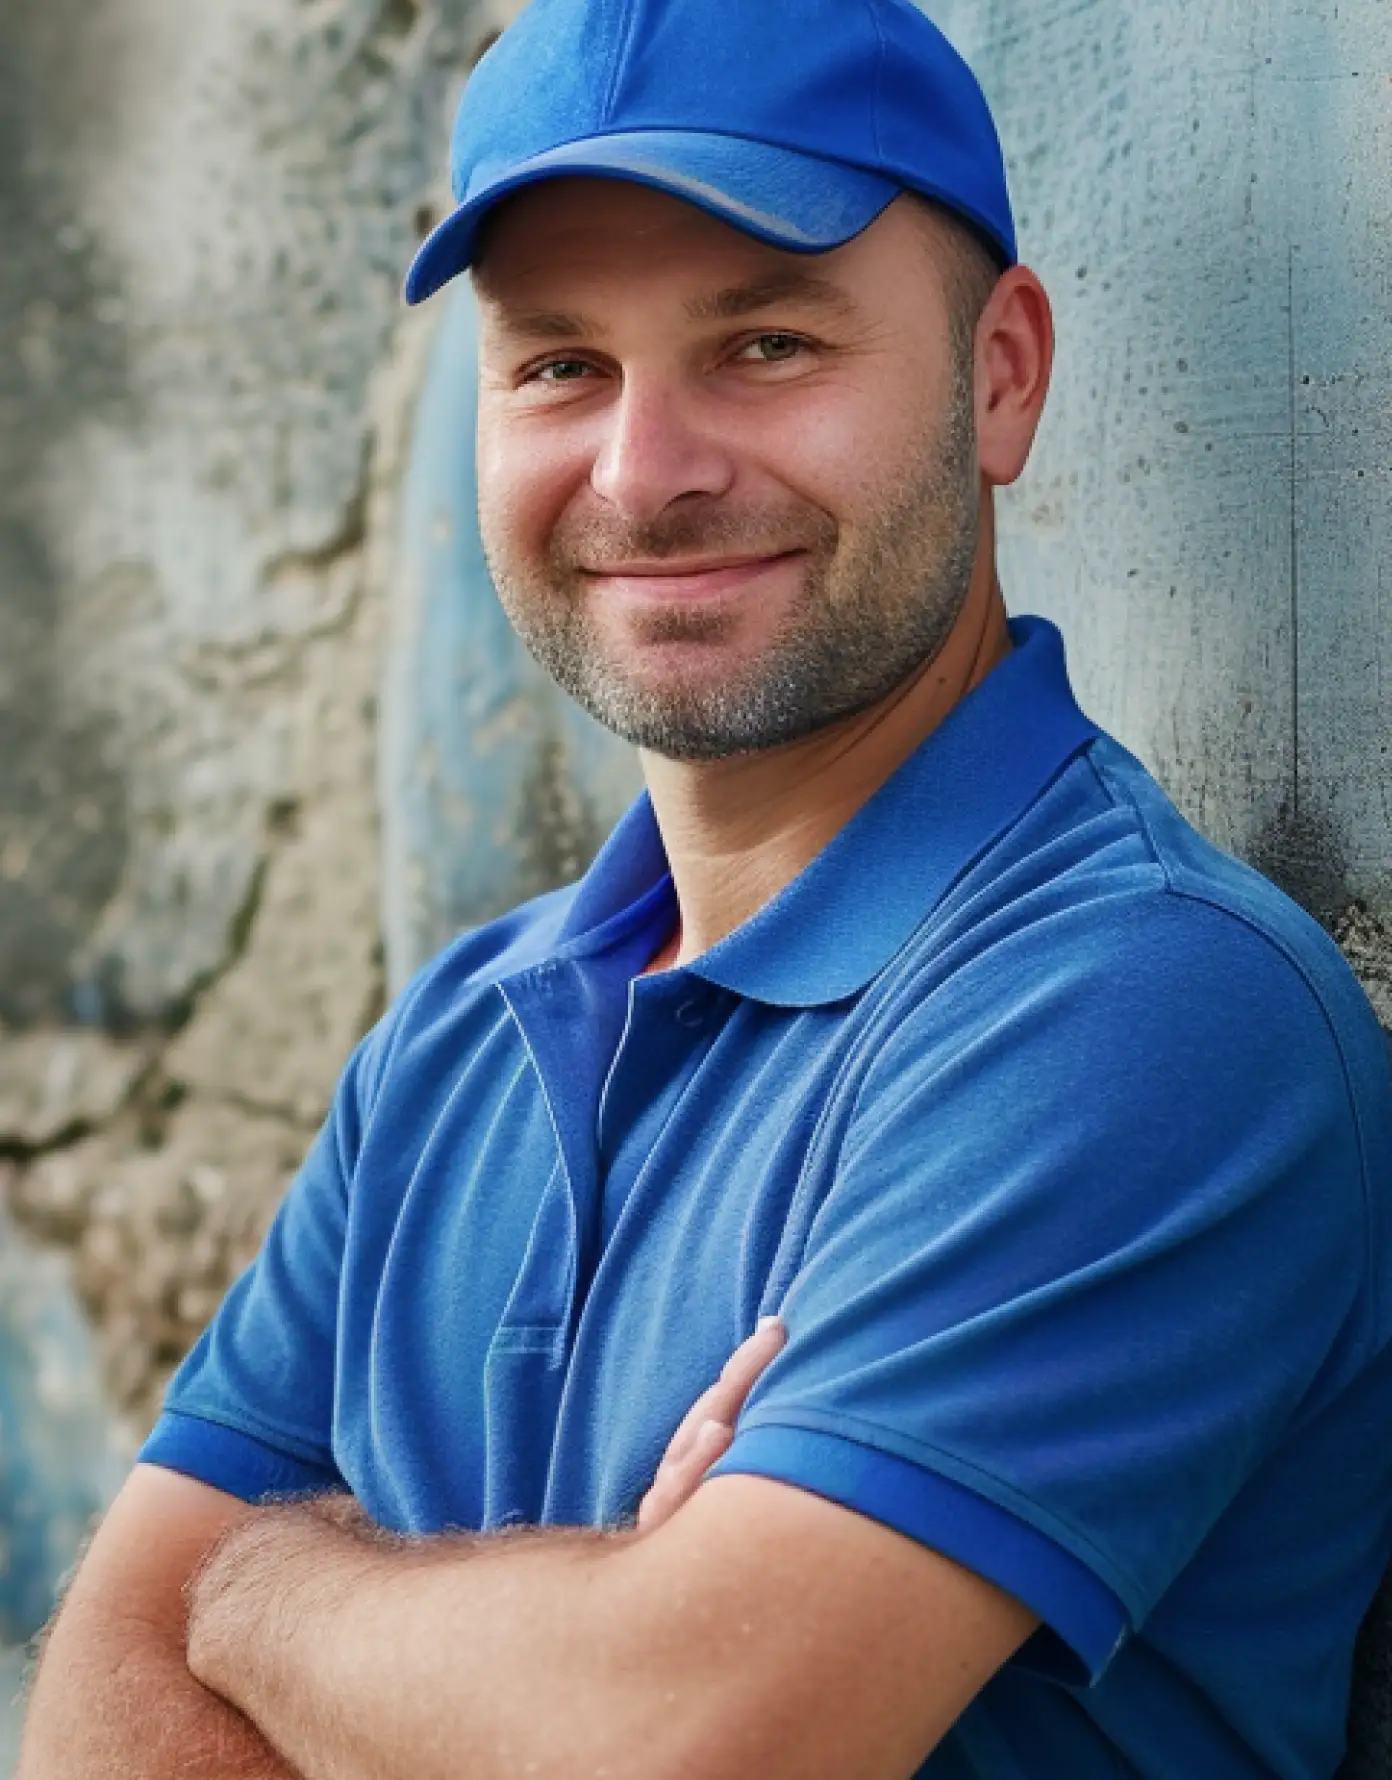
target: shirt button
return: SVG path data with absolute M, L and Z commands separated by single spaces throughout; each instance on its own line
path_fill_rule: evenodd
M 698 1028 L 704 1023 L 707 1009 L 702 1001 L 693 999 L 683 1003 L 677 1008 L 675 1016 L 678 1023 L 688 1029 Z

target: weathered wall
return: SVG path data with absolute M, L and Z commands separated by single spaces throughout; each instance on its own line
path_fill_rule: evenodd
M 148 1421 L 165 1375 L 256 1241 L 323 1108 L 338 1066 L 385 993 L 379 894 L 396 978 L 452 930 L 573 869 L 632 786 L 631 765 L 549 695 L 498 626 L 472 533 L 467 299 L 409 319 L 397 307 L 398 280 L 434 201 L 453 92 L 504 0 L 11 0 L 0 12 L 0 1015 L 0 1187 L 32 1241 L 66 1255 L 103 1345 L 107 1397 L 131 1437 Z M 1027 248 L 1055 294 L 1062 329 L 1059 380 L 1033 472 L 1005 507 L 1005 563 L 1012 604 L 1060 618 L 1089 708 L 1150 762 L 1209 833 L 1264 865 L 1332 924 L 1392 1023 L 1392 804 L 1389 793 L 1392 610 L 1383 595 L 1392 463 L 1390 217 L 1392 17 L 1381 0 L 1062 5 L 1061 0 L 943 0 L 932 8 L 981 70 L 1001 114 Z M 28 1262 L 0 1274 L 0 1326 L 40 1347 Z M 383 748 L 376 716 L 382 650 L 390 659 Z M 64 1363 L 78 1368 L 80 1338 L 63 1322 Z M 432 351 L 431 399 L 416 417 L 414 400 Z M 88 1450 L 93 1424 L 77 1416 L 69 1450 Z
M 62 1246 L 102 1344 L 105 1385 L 128 1445 L 150 1419 L 163 1381 L 254 1244 L 327 1103 L 337 1069 L 383 999 L 376 787 L 376 716 L 402 445 L 434 318 L 403 315 L 400 276 L 442 190 L 442 148 L 454 95 L 497 11 L 481 0 L 14 0 L 0 14 L 0 761 L 0 1186 L 30 1241 Z M 0 1279 L 0 1325 L 23 1340 L 28 1313 Z

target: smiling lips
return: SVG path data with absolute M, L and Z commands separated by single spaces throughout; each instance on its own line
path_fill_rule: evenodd
M 718 598 L 738 593 L 769 572 L 801 556 L 804 552 L 794 551 L 771 556 L 719 559 L 699 564 L 683 565 L 666 562 L 647 564 L 624 564 L 611 569 L 585 571 L 587 578 L 635 600 L 665 602 L 695 601 Z

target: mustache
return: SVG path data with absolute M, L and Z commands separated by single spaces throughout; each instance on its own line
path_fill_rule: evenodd
M 775 556 L 799 550 L 824 555 L 836 547 L 840 529 L 829 514 L 809 505 L 736 509 L 715 505 L 674 511 L 648 523 L 632 524 L 594 513 L 560 524 L 553 533 L 549 553 L 552 570 L 569 575 L 591 566 L 636 561 L 658 562 L 721 555 Z

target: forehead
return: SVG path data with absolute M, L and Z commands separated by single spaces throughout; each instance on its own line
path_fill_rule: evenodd
M 628 181 L 566 177 L 521 190 L 498 207 L 488 224 L 473 279 L 486 314 L 501 325 L 542 309 L 560 312 L 589 298 L 630 294 L 640 285 L 648 297 L 668 292 L 681 300 L 693 320 L 717 319 L 741 311 L 740 292 L 748 293 L 742 313 L 782 300 L 848 311 L 863 304 L 890 260 L 906 255 L 909 239 L 922 245 L 901 205 L 893 205 L 862 237 L 840 249 L 816 255 L 796 254 L 768 245 L 678 198 Z

